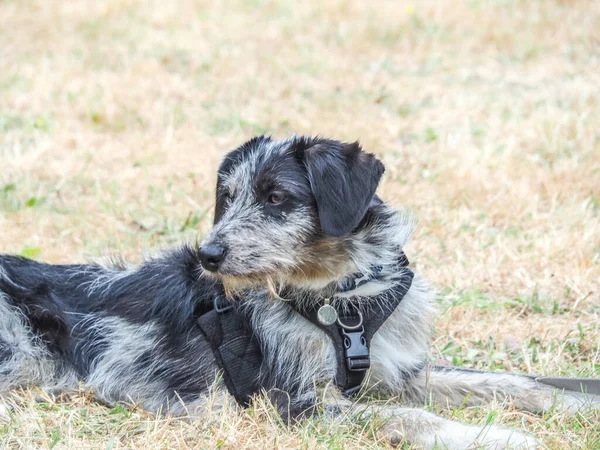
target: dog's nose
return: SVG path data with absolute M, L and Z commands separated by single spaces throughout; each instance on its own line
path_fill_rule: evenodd
M 219 268 L 221 263 L 224 258 L 226 252 L 226 248 L 219 244 L 209 244 L 201 247 L 200 250 L 200 258 L 202 267 L 207 270 L 212 272 L 216 272 Z

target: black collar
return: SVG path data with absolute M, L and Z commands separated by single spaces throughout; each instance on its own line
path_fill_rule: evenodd
M 384 267 L 383 265 L 372 265 L 367 273 L 359 272 L 351 274 L 343 278 L 339 281 L 335 281 L 326 287 L 326 290 L 331 289 L 332 293 L 331 296 L 340 293 L 348 293 L 373 281 L 380 281 L 383 279 L 385 274 L 383 273 Z M 404 252 L 401 251 L 393 266 L 392 270 L 396 272 L 409 265 L 409 261 Z

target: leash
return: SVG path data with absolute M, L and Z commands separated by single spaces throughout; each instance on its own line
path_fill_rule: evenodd
M 563 390 L 600 396 L 600 379 L 579 378 L 561 377 L 535 377 L 531 376 L 536 382 L 550 386 L 554 388 Z

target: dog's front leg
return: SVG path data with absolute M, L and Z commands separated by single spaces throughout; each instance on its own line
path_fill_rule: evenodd
M 478 448 L 496 450 L 509 448 L 510 449 L 532 450 L 537 448 L 537 442 L 531 435 L 515 430 L 493 425 L 484 426 L 468 425 L 446 419 L 419 408 L 402 407 L 394 404 L 369 403 L 355 402 L 343 397 L 337 392 L 332 392 L 328 389 L 323 399 L 324 411 L 325 415 L 335 420 L 374 420 L 380 437 L 394 446 L 409 444 L 412 448 L 424 450 L 433 449 L 465 450 Z
M 339 401 L 335 403 L 341 417 L 353 416 L 359 419 L 372 419 L 381 421 L 378 431 L 380 437 L 395 446 L 405 443 L 422 450 L 435 449 L 462 450 L 480 448 L 488 450 L 511 449 L 527 449 L 532 450 L 538 447 L 536 440 L 531 436 L 516 430 L 492 425 L 487 426 L 467 425 L 440 417 L 422 409 L 401 407 L 389 404 L 353 404 L 347 401 Z
M 535 449 L 537 445 L 534 438 L 516 430 L 495 426 L 485 426 L 467 425 L 442 418 L 424 410 L 415 408 L 405 408 L 390 406 L 372 406 L 367 408 L 367 412 L 374 413 L 384 421 L 379 430 L 381 436 L 395 446 L 405 442 L 422 449 L 447 449 L 452 450 L 477 448 L 492 449 L 503 449 L 507 448 L 522 449 Z

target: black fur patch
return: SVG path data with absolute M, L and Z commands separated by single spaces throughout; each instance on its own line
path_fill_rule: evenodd
M 372 200 L 384 170 L 384 165 L 371 154 L 363 152 L 358 143 L 344 143 L 332 140 L 318 139 L 312 141 L 305 139 L 301 139 L 297 147 L 305 166 L 316 203 L 322 231 L 328 236 L 339 237 L 347 234 L 354 230 L 361 222 Z
M 73 368 L 84 380 L 97 359 L 104 353 L 111 338 L 106 329 L 98 328 L 86 318 L 117 318 L 132 326 L 151 324 L 162 333 L 156 337 L 159 344 L 134 362 L 131 371 L 145 373 L 157 358 L 174 361 L 168 370 L 169 364 L 164 365 L 153 375 L 163 383 L 167 393 L 175 393 L 184 400 L 195 398 L 209 387 L 214 377 L 214 372 L 206 372 L 206 365 L 201 367 L 199 361 L 210 360 L 211 352 L 196 324 L 196 317 L 212 309 L 214 295 L 222 288 L 213 280 L 202 277 L 196 249 L 184 246 L 159 259 L 152 259 L 129 271 L 115 281 L 91 288 L 100 277 L 118 273 L 118 268 L 111 272 L 96 265 L 49 265 L 18 257 L 0 255 L 0 267 L 6 275 L 0 277 L 0 292 L 9 303 L 21 311 L 31 330 L 44 344 L 59 366 Z M 11 355 L 14 349 L 0 342 L 0 359 Z M 191 340 L 197 343 L 190 347 Z

